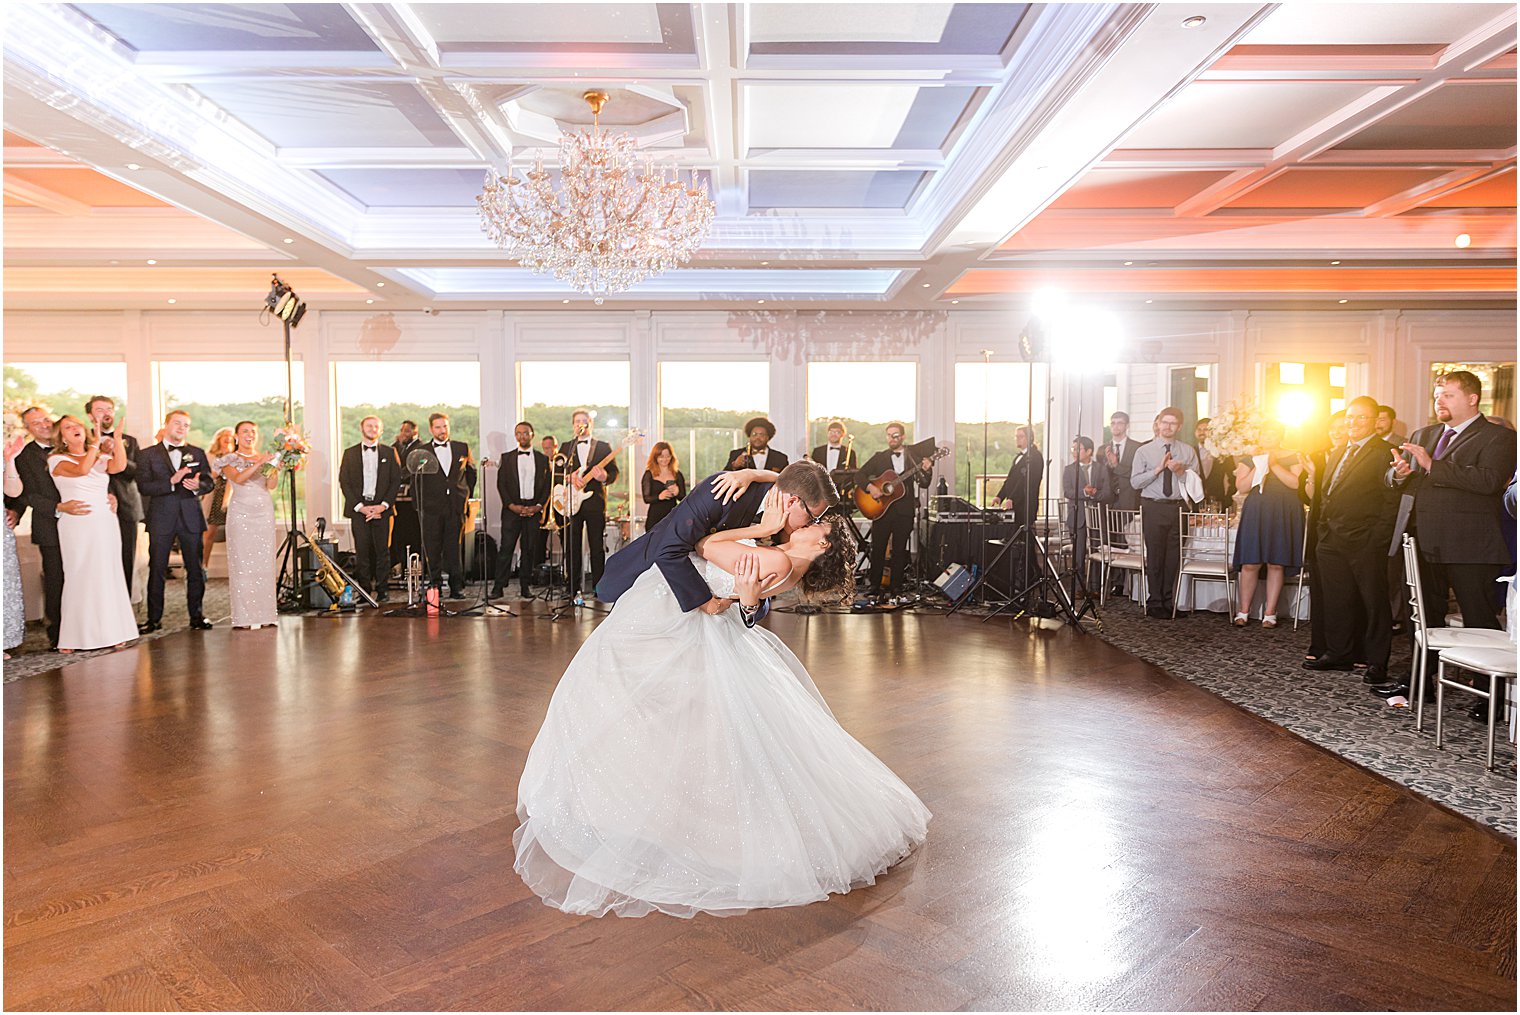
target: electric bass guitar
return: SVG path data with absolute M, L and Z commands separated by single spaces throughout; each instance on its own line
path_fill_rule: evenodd
M 593 492 L 584 488 L 577 489 L 568 481 L 553 486 L 550 500 L 555 511 L 566 517 L 577 515 L 585 502 L 593 496 Z M 576 473 L 584 477 L 594 468 L 603 468 L 615 458 L 623 448 L 628 447 L 643 441 L 646 435 L 638 428 L 629 428 L 621 440 L 605 457 L 595 464 L 584 463 Z
M 871 479 L 863 479 L 857 474 L 853 498 L 855 505 L 866 518 L 874 521 L 882 516 L 890 506 L 902 497 L 924 467 L 920 461 L 900 476 L 895 470 L 890 469 Z M 943 446 L 936 449 L 929 457 L 931 469 L 934 462 L 950 454 L 950 447 Z M 880 496 L 872 496 L 867 489 L 872 484 L 880 489 Z

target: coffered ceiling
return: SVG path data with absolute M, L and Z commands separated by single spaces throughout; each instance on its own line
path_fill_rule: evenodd
M 595 85 L 613 93 L 602 119 L 713 188 L 719 218 L 697 261 L 608 302 L 622 307 L 881 306 L 900 308 L 1020 305 L 1049 285 L 1113 305 L 1513 305 L 1515 284 L 1515 6 L 1507 4 L 84 4 L 13 5 L 4 30 L 6 307 L 246 307 L 278 269 L 317 307 L 540 307 L 590 304 L 557 281 L 516 267 L 480 233 L 475 203 L 485 169 L 553 158 L 558 131 L 590 124 L 580 93 Z

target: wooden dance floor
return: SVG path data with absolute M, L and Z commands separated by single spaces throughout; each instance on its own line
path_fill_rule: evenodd
M 515 782 L 558 676 L 594 619 L 409 620 L 368 617 L 285 619 L 278 632 L 189 632 L 4 686 L 4 998 L 7 1008 L 468 1009 L 1038 1009 L 1515 1009 L 1515 845 L 1088 636 L 933 615 L 774 617 L 771 626 L 802 655 L 841 722 L 912 786 L 935 813 L 927 846 L 873 887 L 809 906 L 729 918 L 574 919 L 542 906 L 512 872 Z

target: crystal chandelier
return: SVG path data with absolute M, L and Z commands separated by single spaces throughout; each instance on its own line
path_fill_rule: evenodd
M 689 261 L 706 236 L 716 211 L 704 183 L 698 188 L 694 172 L 688 182 L 681 182 L 673 168 L 645 159 L 640 171 L 633 138 L 629 134 L 601 132 L 598 114 L 610 97 L 603 91 L 587 91 L 583 97 L 593 111 L 593 130 L 583 133 L 562 132 L 559 152 L 560 190 L 555 192 L 540 157 L 532 170 L 503 176 L 489 169 L 478 201 L 483 231 L 499 246 L 536 273 L 550 272 L 601 304 L 608 294 L 624 291 L 643 280 Z

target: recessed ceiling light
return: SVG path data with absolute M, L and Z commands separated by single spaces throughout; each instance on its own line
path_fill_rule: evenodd
M 958 299 L 954 299 L 950 301 L 953 304 L 958 304 L 960 301 Z
M 294 239 L 290 237 L 286 237 L 281 241 L 285 244 L 293 244 Z
M 112 265 L 118 265 L 120 262 L 116 259 L 111 259 L 108 263 Z
M 1132 260 L 1128 260 L 1123 262 L 1123 266 L 1130 266 L 1134 263 Z
M 149 265 L 155 265 L 158 263 L 156 259 L 147 259 L 146 262 Z
M 925 282 L 926 283 L 921 283 L 921 287 L 926 288 L 927 288 L 931 287 L 931 283 Z
M 757 304 L 765 304 L 767 301 L 763 299 L 759 299 L 758 301 L 757 299 Z
M 1152 299 L 1146 299 L 1144 302 L 1148 304 L 1154 303 Z
M 571 301 L 568 299 L 563 299 L 561 304 L 569 304 Z
M 1453 243 L 1459 248 L 1467 248 L 1471 243 L 1471 236 L 1467 233 L 1461 233 L 1456 236 Z
M 127 163 L 126 168 L 132 171 L 137 171 L 142 169 L 142 165 L 135 163 Z
M 383 287 L 387 284 L 383 281 L 381 281 L 376 283 L 377 288 L 378 287 Z
M 374 299 L 370 298 L 371 299 L 366 299 L 366 304 L 372 304 L 374 303 Z
M 1348 299 L 1343 298 L 1338 300 L 1339 305 L 1340 304 L 1346 304 L 1349 302 Z
M 768 261 L 762 261 L 760 262 L 761 266 L 768 266 L 770 262 Z
M 1182 21 L 1182 27 L 1189 29 L 1201 27 L 1207 22 L 1207 18 L 1200 15 L 1196 15 L 1187 18 Z
M 1329 262 L 1332 265 L 1340 265 L 1342 261 L 1338 260 L 1333 260 Z
M 173 298 L 166 299 L 168 304 L 176 304 L 178 299 Z

